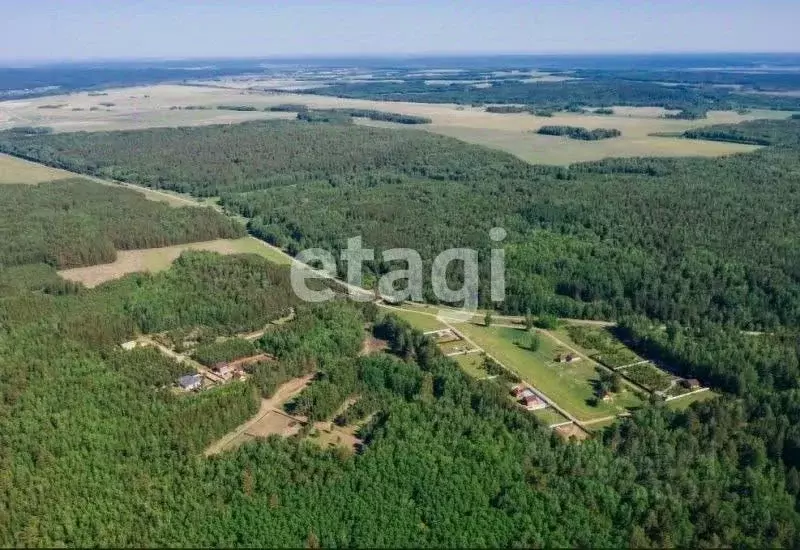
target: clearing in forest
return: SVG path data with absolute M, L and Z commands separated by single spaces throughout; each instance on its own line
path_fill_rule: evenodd
M 539 337 L 538 349 L 532 351 L 523 347 L 531 336 L 521 329 L 502 327 L 487 327 L 466 323 L 458 326 L 459 330 L 507 367 L 514 370 L 519 377 L 541 391 L 561 407 L 581 421 L 590 420 L 623 413 L 642 404 L 641 398 L 626 386 L 609 401 L 598 400 L 594 405 L 599 377 L 596 364 L 587 360 L 576 360 L 569 363 L 558 363 L 555 358 L 565 353 L 553 340 L 545 335 Z
M 290 260 L 251 236 L 238 239 L 222 239 L 149 249 L 118 251 L 117 260 L 111 263 L 63 270 L 57 272 L 65 279 L 81 283 L 90 288 L 97 286 L 108 281 L 118 279 L 128 274 L 138 272 L 155 272 L 165 270 L 186 250 L 202 251 L 211 251 L 226 255 L 237 254 L 257 254 L 274 263 L 288 264 Z
M 433 314 L 426 313 L 407 310 L 394 307 L 381 306 L 382 310 L 387 313 L 392 313 L 396 315 L 400 318 L 410 323 L 413 327 L 425 332 L 441 330 L 448 327 Z
M 244 443 L 256 438 L 263 438 L 275 434 L 286 436 L 294 435 L 299 431 L 306 419 L 289 415 L 282 410 L 283 405 L 306 388 L 310 384 L 315 374 L 311 374 L 293 379 L 280 386 L 270 398 L 262 400 L 258 411 L 253 417 L 212 444 L 204 451 L 205 456 L 209 456 L 235 448 Z

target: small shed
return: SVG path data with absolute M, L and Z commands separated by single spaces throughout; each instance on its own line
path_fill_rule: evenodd
M 234 369 L 229 363 L 225 362 L 220 362 L 215 364 L 212 368 L 213 372 L 221 376 L 225 377 L 231 375 Z
M 196 390 L 201 388 L 203 379 L 202 375 L 198 374 L 191 374 L 182 376 L 178 380 L 178 386 L 187 391 L 191 391 Z
M 692 378 L 690 379 L 684 379 L 681 383 L 684 387 L 688 389 L 693 390 L 699 389 L 701 386 L 699 379 Z
M 547 407 L 546 403 L 540 398 L 531 391 L 530 395 L 526 395 L 522 397 L 522 404 L 529 410 L 539 410 Z

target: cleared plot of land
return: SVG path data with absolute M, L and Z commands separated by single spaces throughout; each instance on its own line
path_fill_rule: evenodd
M 532 413 L 540 422 L 547 426 L 548 426 L 569 421 L 554 409 L 548 406 L 547 408 L 534 411 Z
M 253 237 L 246 237 L 239 239 L 223 239 L 150 249 L 123 251 L 118 251 L 117 260 L 111 263 L 64 270 L 57 272 L 64 278 L 71 281 L 79 282 L 90 288 L 97 286 L 105 282 L 120 278 L 129 273 L 142 272 L 155 272 L 167 269 L 185 251 L 190 250 L 211 251 L 226 255 L 251 253 L 259 255 L 275 263 L 287 264 L 288 260 Z
M 488 113 L 483 108 L 458 105 L 363 100 L 218 87 L 159 85 L 110 90 L 101 98 L 82 93 L 45 98 L 0 102 L 0 128 L 19 126 L 49 126 L 58 131 L 103 130 L 227 123 L 266 118 L 295 118 L 294 113 L 220 111 L 215 109 L 170 109 L 189 106 L 246 105 L 261 109 L 280 104 L 303 104 L 313 108 L 361 108 L 428 117 L 433 123 L 414 126 L 413 131 L 429 131 L 509 152 L 529 162 L 560 164 L 600 159 L 612 156 L 673 155 L 714 156 L 754 150 L 754 146 L 717 142 L 691 141 L 678 138 L 654 137 L 652 133 L 681 132 L 689 128 L 761 118 L 786 118 L 788 113 L 772 111 L 755 111 L 742 115 L 732 112 L 710 112 L 707 119 L 690 121 L 659 118 L 665 111 L 659 108 L 614 107 L 615 115 L 559 113 L 551 117 L 538 117 L 525 113 L 506 114 Z M 594 128 L 618 128 L 623 133 L 619 139 L 584 142 L 534 134 L 542 125 L 567 125 Z M 410 129 L 407 125 L 377 122 L 359 119 L 357 123 Z M 62 103 L 66 106 L 58 109 L 40 109 L 42 105 Z M 99 100 L 114 106 L 98 108 Z
M 52 168 L 0 153 L 0 184 L 30 184 L 34 185 L 40 183 L 75 177 L 75 175 L 69 172 Z
M 383 311 L 397 315 L 398 317 L 407 321 L 414 327 L 424 332 L 439 330 L 447 328 L 445 324 L 440 321 L 435 317 L 424 313 L 382 306 Z
M 314 442 L 324 448 L 330 448 L 339 447 L 345 449 L 350 452 L 355 452 L 364 442 L 355 435 L 359 428 L 359 425 L 354 425 L 341 427 L 331 422 L 318 422 L 314 424 L 314 430 L 309 435 L 307 440 Z
M 555 428 L 555 432 L 565 439 L 571 439 L 573 438 L 579 441 L 587 439 L 590 435 L 578 426 L 574 424 L 569 424 Z
M 291 380 L 280 386 L 270 399 L 262 399 L 259 410 L 253 417 L 209 446 L 204 452 L 205 456 L 210 456 L 236 447 L 248 441 L 258 437 L 266 437 L 273 434 L 292 435 L 300 430 L 300 424 L 304 419 L 290 417 L 280 410 L 284 403 L 305 389 L 311 382 L 313 374 Z
M 711 400 L 719 396 L 720 395 L 710 390 L 694 393 L 678 398 L 670 400 L 666 403 L 668 407 L 675 410 L 683 410 L 687 408 L 693 403 Z
M 586 355 L 610 368 L 615 369 L 643 361 L 644 359 L 635 353 L 618 340 L 607 327 L 602 327 L 582 325 L 569 325 L 555 332 L 558 338 Z
M 521 378 L 539 389 L 560 406 L 580 420 L 591 420 L 625 412 L 627 408 L 641 406 L 641 399 L 627 387 L 610 402 L 599 401 L 595 406 L 590 404 L 595 394 L 595 385 L 599 379 L 595 365 L 586 360 L 576 361 L 569 364 L 557 363 L 553 360 L 559 353 L 563 352 L 555 342 L 542 335 L 539 349 L 535 352 L 520 347 L 516 342 L 523 338 L 525 332 L 519 329 L 500 327 L 484 327 L 471 324 L 458 325 L 459 330 L 508 367 L 516 371 Z
M 472 353 L 470 354 L 453 356 L 451 359 L 455 360 L 464 371 L 471 376 L 477 379 L 482 379 L 487 377 L 488 375 L 487 371 L 483 368 L 484 357 L 482 353 Z
M 265 438 L 271 435 L 275 434 L 287 437 L 298 433 L 302 425 L 298 420 L 277 411 L 268 412 L 254 423 L 247 428 L 246 434 L 255 438 Z
M 620 419 L 616 418 L 609 418 L 601 420 L 585 426 L 586 429 L 591 432 L 599 432 L 612 425 Z

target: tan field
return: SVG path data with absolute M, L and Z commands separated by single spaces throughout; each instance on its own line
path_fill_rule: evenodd
M 39 183 L 75 177 L 75 174 L 65 171 L 30 162 L 0 153 L 0 184 L 29 184 L 34 185 Z
M 288 263 L 288 259 L 280 255 L 253 237 L 246 237 L 239 239 L 221 239 L 159 248 L 124 251 L 119 251 L 115 262 L 106 264 L 62 270 L 58 273 L 65 279 L 83 284 L 90 289 L 108 281 L 118 279 L 130 273 L 141 272 L 156 272 L 168 269 L 175 260 L 185 251 L 190 250 L 211 251 L 223 254 L 241 254 L 248 253 L 257 254 L 277 263 Z
M 429 117 L 433 122 L 427 125 L 412 126 L 364 121 L 358 123 L 380 126 L 428 131 L 506 151 L 530 162 L 559 164 L 595 160 L 613 156 L 674 155 L 716 156 L 754 150 L 755 146 L 651 136 L 652 133 L 679 132 L 690 128 L 720 123 L 732 123 L 760 118 L 785 118 L 789 113 L 763 110 L 741 115 L 734 112 L 711 112 L 707 119 L 691 121 L 662 119 L 665 110 L 658 108 L 616 107 L 614 115 L 560 113 L 552 117 L 537 117 L 526 113 L 510 114 L 487 113 L 483 108 L 457 105 L 362 100 L 242 89 L 245 83 L 237 82 L 234 88 L 223 88 L 220 83 L 208 86 L 162 85 L 108 90 L 106 96 L 91 96 L 85 93 L 25 100 L 0 102 L 0 128 L 27 125 L 50 126 L 56 131 L 90 131 L 240 122 L 246 120 L 272 118 L 294 118 L 294 113 L 244 112 L 209 110 L 169 110 L 174 106 L 214 106 L 224 104 L 249 105 L 260 108 L 286 103 L 304 104 L 314 108 L 344 107 L 373 109 Z M 617 128 L 623 133 L 619 138 L 589 142 L 539 135 L 534 132 L 543 125 L 571 125 L 592 128 Z M 39 107 L 64 104 L 56 109 Z M 98 107 L 100 103 L 114 103 L 109 107 Z

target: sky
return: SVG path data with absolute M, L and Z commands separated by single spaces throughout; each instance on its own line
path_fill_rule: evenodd
M 755 52 L 800 52 L 800 0 L 392 0 L 272 0 L 0 0 L 0 61 L 66 60 L 137 58 L 239 57 L 489 53 Z

